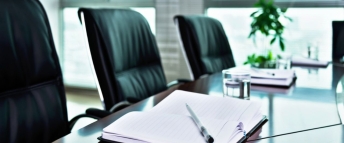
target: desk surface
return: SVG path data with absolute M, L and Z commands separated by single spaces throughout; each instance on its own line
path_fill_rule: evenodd
M 255 140 L 251 141 L 248 141 L 248 143 L 343 143 L 344 141 L 344 126 L 342 125 L 334 125 L 336 126 L 332 126 L 313 130 L 305 131 L 297 133 L 290 134 L 279 136 L 262 139 Z
M 294 141 L 288 138 L 298 138 L 305 141 L 312 140 L 307 137 L 319 135 L 318 133 L 324 133 L 328 130 L 335 131 L 339 131 L 338 140 L 342 138 L 342 130 L 341 121 L 337 111 L 335 91 L 337 84 L 344 72 L 344 67 L 334 66 L 331 65 L 327 68 L 311 69 L 295 68 L 297 76 L 297 80 L 293 86 L 289 88 L 273 88 L 261 86 L 251 86 L 252 91 L 250 100 L 263 102 L 263 106 L 262 110 L 263 114 L 267 116 L 269 120 L 263 127 L 258 135 L 254 138 L 249 140 L 262 139 L 254 142 L 268 142 L 280 140 L 283 141 Z M 201 79 L 175 87 L 151 97 L 100 120 L 70 134 L 54 142 L 97 142 L 97 137 L 101 135 L 102 129 L 123 115 L 131 111 L 143 111 L 151 108 L 158 103 L 176 89 L 195 92 L 217 96 L 222 96 L 221 73 L 217 73 Z M 320 128 L 325 126 L 331 126 L 327 128 Z M 314 129 L 318 131 L 313 133 Z

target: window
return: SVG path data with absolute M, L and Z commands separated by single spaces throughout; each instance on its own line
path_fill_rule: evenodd
M 285 30 L 284 35 L 286 47 L 285 52 L 292 54 L 296 54 L 304 56 L 307 56 L 307 47 L 311 45 L 318 48 L 318 59 L 323 60 L 332 60 L 332 21 L 337 20 L 344 20 L 344 8 L 289 8 L 286 15 L 292 18 L 293 22 L 285 22 L 286 29 Z M 257 42 L 256 47 L 253 43 L 252 39 L 248 39 L 250 28 L 251 18 L 248 16 L 257 9 L 253 8 L 209 8 L 207 11 L 207 15 L 217 19 L 221 22 L 228 37 L 234 56 L 237 65 L 242 65 L 248 55 L 257 52 L 262 52 L 264 38 L 257 37 Z M 271 47 L 273 51 L 280 52 L 278 45 L 274 43 Z
M 82 26 L 80 22 L 77 14 L 78 8 L 74 7 L 68 7 L 63 9 L 63 52 L 62 60 L 63 64 L 63 72 L 65 85 L 70 86 L 82 87 L 87 88 L 96 88 L 96 86 L 87 53 L 87 49 L 85 44 Z M 155 34 L 155 8 L 149 7 L 137 7 L 132 9 L 142 14 L 147 20 L 151 27 L 153 34 Z

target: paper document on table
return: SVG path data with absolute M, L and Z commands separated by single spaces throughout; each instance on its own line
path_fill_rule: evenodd
M 327 67 L 329 63 L 329 61 L 321 61 L 314 59 L 312 59 L 300 56 L 293 56 L 291 62 L 292 65 L 295 66 L 303 66 L 318 67 Z
M 175 142 L 182 143 L 187 143 L 194 142 L 201 143 L 205 141 L 200 132 L 198 128 L 195 124 L 190 116 L 179 115 L 171 114 L 158 114 L 147 112 L 132 112 L 125 115 L 117 121 L 109 126 L 103 129 L 103 137 L 107 138 L 117 139 L 117 141 L 125 141 L 126 139 L 130 139 L 134 142 L 140 143 L 145 142 L 152 142 L 175 143 Z M 212 119 L 201 118 L 202 122 L 207 129 L 214 137 L 217 143 L 223 143 L 228 142 L 231 137 L 237 130 L 241 132 L 242 123 L 238 122 Z
M 253 114 L 260 110 L 261 104 L 257 102 L 255 102 L 233 98 L 229 98 L 225 100 L 221 97 L 210 97 L 207 95 L 197 93 L 189 92 L 178 90 L 176 90 L 167 97 L 153 108 L 149 112 L 157 112 L 175 114 L 189 115 L 189 113 L 185 107 L 185 103 L 191 106 L 193 110 L 197 113 L 198 116 L 206 118 L 211 118 L 223 120 L 240 121 L 246 121 L 251 119 L 255 115 Z
M 292 83 L 293 81 L 296 77 L 294 70 L 290 70 L 270 69 L 262 69 L 246 67 L 233 67 L 235 68 L 227 69 L 234 72 L 246 72 L 250 73 L 251 77 L 251 84 L 264 85 L 283 86 L 289 87 Z
M 244 131 L 251 132 L 255 131 L 256 127 L 260 126 L 268 120 L 260 113 L 261 103 L 233 98 L 226 98 L 213 96 L 178 90 L 176 90 L 149 111 L 145 112 L 130 112 L 120 118 L 105 128 L 100 139 L 106 141 L 128 142 L 139 143 L 157 142 L 170 143 L 178 142 L 180 143 L 199 142 L 201 143 L 206 141 L 197 125 L 193 119 L 185 104 L 189 105 L 199 120 L 213 138 L 215 143 L 233 143 L 241 140 L 245 140 Z
M 292 91 L 293 93 L 294 87 L 295 86 L 291 86 L 286 88 L 279 88 L 263 85 L 253 85 L 255 86 L 251 86 L 251 90 L 258 91 L 268 92 L 271 93 L 284 94 L 289 95 Z

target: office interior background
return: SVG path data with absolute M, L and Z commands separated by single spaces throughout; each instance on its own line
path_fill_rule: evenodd
M 177 35 L 176 28 L 172 18 L 176 15 L 181 14 L 187 15 L 191 14 L 206 15 L 217 19 L 222 23 L 232 49 L 236 65 L 242 65 L 248 55 L 260 50 L 257 45 L 262 43 L 254 44 L 252 40 L 248 38 L 250 27 L 251 19 L 249 15 L 257 9 L 252 6 L 257 0 L 41 0 L 47 12 L 63 72 L 65 86 L 69 89 L 77 89 L 85 94 L 96 93 L 96 85 L 87 53 L 88 48 L 86 44 L 82 27 L 77 14 L 78 8 L 82 7 L 103 8 L 129 8 L 139 12 L 146 18 L 149 23 L 153 33 L 156 37 L 167 82 L 180 78 L 191 79 L 188 68 L 182 53 Z M 275 0 L 276 4 L 283 7 L 288 7 L 286 15 L 292 18 L 292 22 L 285 21 L 286 30 L 284 34 L 286 47 L 285 53 L 307 56 L 308 46 L 316 47 L 314 51 L 320 60 L 330 61 L 332 58 L 332 31 L 331 22 L 337 20 L 344 20 L 344 0 Z M 102 109 L 98 96 L 92 94 L 89 101 L 79 101 L 79 98 L 67 97 L 69 101 L 68 106 L 76 106 L 67 110 L 75 110 L 74 113 L 68 113 L 70 118 L 86 110 L 76 107 L 79 105 L 86 108 L 91 106 L 83 104 L 88 103 Z M 280 52 L 277 44 L 272 46 L 273 51 Z M 332 83 L 330 80 L 325 82 Z

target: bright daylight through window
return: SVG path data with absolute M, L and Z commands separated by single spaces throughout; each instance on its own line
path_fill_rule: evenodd
M 288 8 L 286 15 L 292 18 L 292 22 L 285 21 L 286 28 L 284 33 L 285 43 L 286 44 L 285 53 L 298 54 L 303 56 L 307 56 L 307 47 L 310 46 L 315 47 L 313 51 L 314 55 L 318 53 L 318 59 L 323 60 L 332 60 L 332 21 L 337 20 L 344 20 L 344 8 Z M 248 55 L 261 50 L 261 45 L 258 40 L 262 41 L 258 37 L 256 47 L 253 43 L 252 39 L 247 38 L 250 32 L 250 24 L 252 20 L 249 15 L 257 9 L 253 8 L 210 8 L 206 11 L 208 16 L 218 19 L 222 24 L 229 40 L 229 42 L 233 51 L 235 60 L 237 65 L 242 65 Z M 274 44 L 272 47 L 272 51 L 280 52 L 278 44 Z

